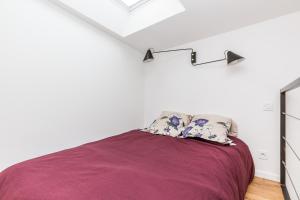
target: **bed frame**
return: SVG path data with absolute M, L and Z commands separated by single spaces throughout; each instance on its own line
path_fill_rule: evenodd
M 281 88 L 280 95 L 280 153 L 281 151 L 280 160 L 280 179 L 281 185 L 285 200 L 291 200 L 289 193 L 286 186 L 286 176 L 290 181 L 292 186 L 298 198 L 297 200 L 300 200 L 300 197 L 294 184 L 293 177 L 291 177 L 286 165 L 286 147 L 290 148 L 293 153 L 297 158 L 300 162 L 300 157 L 291 145 L 286 138 L 286 117 L 290 117 L 300 122 L 300 118 L 296 116 L 291 115 L 288 113 L 286 113 L 286 93 L 292 90 L 296 89 L 300 87 L 300 78 L 299 78 L 294 81 L 282 89 Z

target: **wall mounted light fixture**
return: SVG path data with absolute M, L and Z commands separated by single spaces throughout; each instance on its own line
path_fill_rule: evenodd
M 153 54 L 165 53 L 169 52 L 182 51 L 191 51 L 191 64 L 194 66 L 202 65 L 211 63 L 223 61 L 227 61 L 228 66 L 229 65 L 232 65 L 242 61 L 246 59 L 245 58 L 239 55 L 227 50 L 224 52 L 225 58 L 220 59 L 206 62 L 198 63 L 197 62 L 197 52 L 196 52 L 191 48 L 187 48 L 185 49 L 179 49 L 160 51 L 155 51 L 152 49 L 148 49 L 144 58 L 143 62 L 150 62 L 155 59 L 154 58 Z

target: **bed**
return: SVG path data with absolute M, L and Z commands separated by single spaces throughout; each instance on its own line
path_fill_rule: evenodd
M 248 146 L 238 138 L 231 138 L 237 146 L 229 146 L 219 145 L 194 139 L 183 139 L 157 135 L 152 134 L 138 130 L 128 132 L 102 140 L 27 161 L 17 164 L 3 171 L 0 175 L 0 200 L 7 200 L 170 200 L 243 200 L 249 184 L 252 180 L 254 175 L 254 164 Z

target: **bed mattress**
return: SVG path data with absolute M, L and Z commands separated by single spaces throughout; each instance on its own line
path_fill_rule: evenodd
M 134 130 L 123 134 L 87 144 L 20 163 L 5 170 L 0 174 L 0 200 L 184 200 L 243 200 L 248 186 L 254 176 L 254 164 L 248 146 L 240 139 L 232 138 L 237 146 L 223 146 L 193 139 L 183 139 L 166 136 L 155 135 L 137 130 Z

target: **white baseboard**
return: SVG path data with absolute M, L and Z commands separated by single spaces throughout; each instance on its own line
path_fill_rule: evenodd
M 256 170 L 255 176 L 266 179 L 278 182 L 280 181 L 280 175 L 278 174 L 273 173 L 265 171 L 260 170 Z

